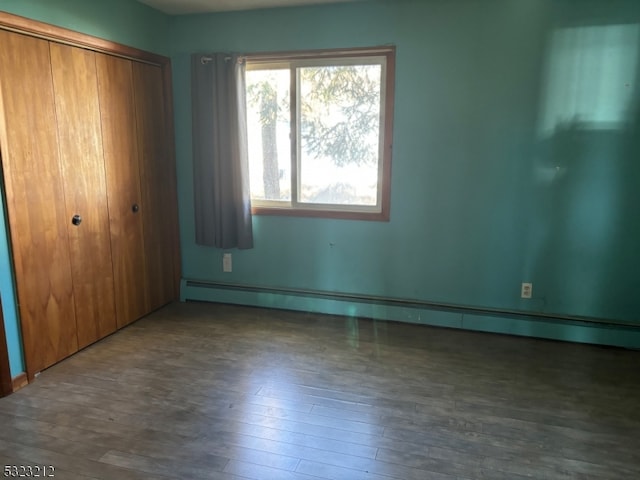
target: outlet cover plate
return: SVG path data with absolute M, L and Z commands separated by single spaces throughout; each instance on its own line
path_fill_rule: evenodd
M 226 273 L 232 272 L 232 254 L 230 253 L 224 253 L 223 256 L 223 272 L 228 272 Z

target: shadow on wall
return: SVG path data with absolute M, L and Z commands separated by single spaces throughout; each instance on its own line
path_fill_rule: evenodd
M 640 308 L 640 275 L 640 256 L 636 253 L 640 242 L 639 192 L 640 178 L 640 98 L 637 84 L 639 80 L 640 24 L 626 24 L 574 26 L 556 29 L 550 37 L 538 127 L 538 145 L 534 162 L 532 211 L 529 254 L 526 274 L 534 281 L 534 294 L 549 312 L 614 319 L 633 322 Z

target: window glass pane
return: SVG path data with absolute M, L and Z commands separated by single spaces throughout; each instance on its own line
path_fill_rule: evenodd
M 279 201 L 291 201 L 291 155 L 290 132 L 290 71 L 286 69 L 274 69 L 272 70 L 247 70 L 246 75 L 248 147 L 251 195 L 253 199 Z
M 377 205 L 380 140 L 380 111 L 381 65 L 354 65 L 302 67 L 298 69 L 299 81 L 300 124 L 299 136 L 300 202 L 329 204 L 373 206 Z

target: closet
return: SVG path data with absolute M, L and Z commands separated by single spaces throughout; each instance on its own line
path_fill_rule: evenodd
M 136 116 L 133 83 L 132 66 L 130 61 L 98 54 L 97 63 L 100 104 L 110 106 L 102 111 L 102 121 L 105 166 L 108 188 L 113 271 L 115 280 L 117 323 L 119 327 L 124 326 L 145 314 L 148 310 L 148 288 L 145 281 L 146 263 L 144 248 L 142 216 L 147 212 L 141 212 L 141 188 L 138 138 L 136 130 Z
M 82 46 L 0 29 L 0 144 L 7 209 L 25 359 L 29 380 L 38 372 L 178 297 L 179 267 L 175 166 L 173 152 L 168 59 L 115 45 L 115 54 L 105 51 L 103 41 L 69 31 L 72 36 L 83 38 Z M 65 30 L 46 26 L 46 30 L 65 35 Z M 86 48 L 92 41 L 101 48 Z
M 65 203 L 65 223 L 67 230 L 75 313 L 77 319 L 87 319 L 83 321 L 76 321 L 78 347 L 82 348 L 117 330 L 114 303 L 114 286 L 106 182 L 104 170 L 103 153 L 95 60 L 92 52 L 68 46 L 50 43 L 50 48 L 58 141 L 60 169 Z

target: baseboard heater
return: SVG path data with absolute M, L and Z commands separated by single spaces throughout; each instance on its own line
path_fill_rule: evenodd
M 230 283 L 188 279 L 184 281 L 187 287 L 240 292 L 312 298 L 336 301 L 406 308 L 423 309 L 453 312 L 463 314 L 518 318 L 526 319 L 530 321 L 560 321 L 567 324 L 604 328 L 627 329 L 640 333 L 640 325 L 624 321 L 555 314 L 543 312 L 528 312 L 516 310 L 481 307 L 467 306 L 422 300 L 349 293 L 304 289 L 268 287 Z M 198 299 L 186 296 L 185 301 L 202 301 Z

